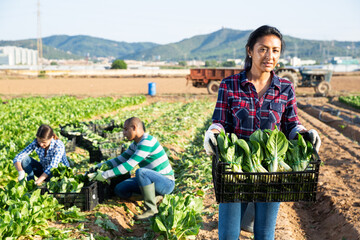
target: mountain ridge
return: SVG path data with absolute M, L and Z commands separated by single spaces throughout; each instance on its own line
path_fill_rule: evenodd
M 160 44 L 149 42 L 135 42 L 131 43 L 123 41 L 117 41 L 84 35 L 55 35 L 42 38 L 43 46 L 43 57 L 50 59 L 79 59 L 87 57 L 94 58 L 102 57 L 123 59 L 130 60 L 156 60 L 171 61 L 194 60 L 212 60 L 225 61 L 226 59 L 245 58 L 245 47 L 248 37 L 252 30 L 239 30 L 227 28 L 223 28 L 208 34 L 196 35 L 192 37 L 183 39 L 177 42 L 165 44 Z M 311 40 L 302 39 L 286 35 L 284 35 L 286 46 L 285 51 L 282 56 L 292 57 L 296 56 L 303 59 L 314 59 L 318 61 L 323 61 L 332 57 L 339 56 L 351 56 L 356 58 L 360 57 L 360 41 L 356 42 L 348 41 L 333 41 Z M 0 46 L 10 45 L 33 49 L 36 49 L 36 39 L 24 39 L 26 40 L 6 41 L 0 41 Z

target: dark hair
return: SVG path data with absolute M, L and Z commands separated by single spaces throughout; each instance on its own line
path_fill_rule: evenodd
M 283 39 L 283 37 L 279 30 L 277 28 L 266 25 L 263 25 L 252 32 L 249 37 L 247 43 L 245 47 L 246 55 L 244 67 L 246 71 L 250 70 L 252 66 L 252 61 L 248 54 L 248 49 L 252 50 L 259 38 L 269 35 L 274 35 L 278 37 L 280 39 L 281 43 L 281 51 L 282 53 L 285 48 L 285 43 Z
M 42 124 L 38 129 L 36 135 L 36 137 L 41 138 L 48 140 L 52 138 L 53 137 L 55 138 L 53 139 L 58 139 L 58 138 L 51 127 L 48 125 Z
M 143 127 L 142 128 L 145 133 L 146 130 L 144 122 L 139 119 L 140 118 L 134 117 L 130 117 L 132 118 L 127 118 L 129 119 L 125 120 L 124 125 L 125 123 L 132 124 L 133 124 L 139 127 Z

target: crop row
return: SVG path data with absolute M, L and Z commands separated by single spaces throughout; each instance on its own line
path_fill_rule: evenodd
M 339 101 L 347 104 L 358 109 L 360 109 L 360 96 L 340 96 L 339 99 Z
M 174 212 L 183 212 L 183 225 L 175 228 L 185 230 L 178 232 L 174 230 L 174 225 L 170 226 L 170 220 L 163 218 L 154 219 L 152 226 L 154 230 L 160 232 L 169 239 L 177 239 L 179 235 L 196 235 L 201 224 L 201 212 L 202 200 L 193 196 L 198 195 L 204 195 L 211 180 L 210 164 L 205 163 L 207 159 L 202 148 L 203 135 L 209 120 L 213 105 L 207 101 L 191 101 L 183 103 L 156 102 L 133 110 L 120 111 L 111 117 L 116 121 L 120 122 L 131 116 L 136 116 L 145 121 L 149 133 L 157 137 L 163 145 L 167 147 L 177 178 L 174 194 L 167 196 L 164 202 L 171 202 L 174 207 L 169 209 L 164 204 L 159 207 L 160 212 L 159 216 L 164 216 L 165 210 L 168 217 L 178 218 Z M 72 122 L 78 122 L 90 119 L 97 115 L 108 113 L 129 105 L 136 105 L 143 102 L 146 98 L 142 97 L 123 98 L 116 100 L 109 98 L 90 98 L 81 100 L 71 97 L 63 97 L 50 98 L 24 98 L 11 100 L 6 104 L 0 105 L 0 119 L 3 124 L 0 130 L 0 145 L 1 149 L 0 162 L 0 178 L 3 188 L 9 182 L 17 177 L 16 171 L 12 165 L 11 161 L 15 155 L 33 139 L 37 128 L 40 124 L 45 123 L 55 126 Z M 68 157 L 74 162 L 76 166 L 88 160 L 88 156 L 71 153 Z M 187 193 L 191 195 L 182 196 Z M 74 215 L 79 214 L 74 211 Z
M 116 100 L 109 98 L 96 98 L 76 99 L 75 97 L 61 96 L 62 97 L 44 98 L 40 97 L 20 98 L 16 98 L 8 101 L 7 104 L 0 104 L 0 120 L 1 124 L 0 131 L 0 170 L 0 177 L 1 185 L 6 185 L 12 179 L 16 179 L 16 170 L 12 167 L 12 160 L 16 154 L 35 138 L 37 128 L 42 124 L 48 124 L 53 127 L 58 131 L 58 125 L 88 119 L 94 116 L 110 112 L 129 105 L 136 105 L 145 101 L 145 96 L 120 98 Z

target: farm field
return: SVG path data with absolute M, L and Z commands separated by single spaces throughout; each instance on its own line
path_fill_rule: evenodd
M 156 82 L 156 93 L 161 95 L 164 94 L 208 94 L 206 88 L 195 88 L 189 83 L 188 85 L 185 77 L 151 78 L 143 78 L 139 77 L 133 78 L 81 78 L 29 78 L 4 75 L 0 73 L 0 94 L 15 96 L 27 94 L 28 95 L 54 95 L 64 94 L 88 96 L 118 96 L 140 94 L 148 94 L 148 82 Z M 333 76 L 331 82 L 331 94 L 335 95 L 339 94 L 354 93 L 360 93 L 360 75 L 345 75 L 343 76 Z M 314 94 L 314 88 L 298 88 L 297 90 L 299 95 Z
M 203 134 L 209 125 L 216 97 L 207 95 L 206 89 L 198 89 L 186 84 L 186 80 L 182 78 L 169 78 L 99 79 L 95 78 L 79 79 L 9 79 L 1 78 L 0 83 L 0 97 L 2 101 L 0 117 L 3 123 L 0 133 L 1 162 L 10 161 L 19 150 L 35 135 L 36 127 L 40 122 L 45 121 L 54 127 L 71 122 L 72 120 L 87 121 L 108 117 L 121 120 L 131 116 L 138 116 L 144 120 L 150 133 L 157 137 L 162 144 L 168 148 L 177 179 L 174 195 L 188 194 L 202 200 L 203 207 L 201 216 L 202 226 L 195 239 L 217 239 L 217 206 L 211 182 L 211 160 L 205 153 L 202 147 Z M 360 161 L 359 128 L 360 110 L 350 107 L 339 101 L 339 96 L 351 93 L 360 94 L 360 76 L 335 76 L 332 80 L 332 92 L 329 98 L 313 96 L 314 89 L 297 89 L 300 120 L 307 129 L 317 129 L 322 139 L 322 145 L 319 155 L 324 164 L 320 168 L 319 191 L 317 203 L 282 203 L 278 217 L 275 238 L 281 240 L 360 239 Z M 90 239 L 90 234 L 101 239 L 161 239 L 159 233 L 152 234 L 150 222 L 137 223 L 132 220 L 132 216 L 141 210 L 141 202 L 128 202 L 112 198 L 87 213 L 85 222 L 63 223 L 49 219 L 48 225 L 53 228 L 65 230 L 68 234 L 60 235 L 59 239 Z M 83 149 L 77 148 L 75 153 L 68 154 L 70 158 L 84 169 L 89 168 L 89 163 L 79 164 L 87 161 L 89 156 Z M 94 223 L 100 213 L 116 225 L 117 230 L 109 230 Z M 157 82 L 157 97 L 136 97 L 140 94 L 147 94 L 147 82 Z M 10 167 L 8 177 L 1 171 L 2 186 L 11 179 L 16 179 L 16 171 Z M 242 231 L 242 239 L 251 239 L 251 234 Z M 48 97 L 63 94 L 73 95 L 77 97 Z M 47 239 L 46 234 L 42 237 L 38 236 L 33 239 Z M 121 101 L 121 96 L 128 96 L 127 101 Z M 30 95 L 45 96 L 32 98 L 26 98 Z M 69 107 L 60 111 L 64 104 Z M 109 95 L 113 98 L 99 98 Z M 4 136 L 12 136 L 11 141 Z M 86 107 L 86 113 L 81 112 Z M 48 112 L 42 116 L 42 111 Z M 12 113 L 7 117 L 5 113 Z

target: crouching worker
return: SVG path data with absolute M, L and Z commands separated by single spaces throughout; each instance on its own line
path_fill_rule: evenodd
M 102 164 L 108 165 L 111 169 L 98 174 L 95 179 L 100 181 L 104 181 L 130 172 L 135 166 L 139 165 L 139 169 L 136 170 L 134 178 L 127 179 L 116 185 L 114 193 L 121 198 L 132 200 L 144 200 L 144 204 L 148 210 L 141 214 L 134 217 L 138 220 L 144 220 L 153 216 L 158 212 L 156 203 L 157 199 L 156 195 L 161 195 L 170 194 L 173 190 L 175 186 L 175 182 L 174 173 L 167 156 L 163 148 L 156 138 L 146 133 L 144 124 L 138 117 L 133 117 L 126 120 L 124 124 L 123 131 L 124 135 L 128 140 L 133 141 L 129 148 L 119 156 L 103 163 L 98 164 L 97 167 L 100 168 Z
M 51 169 L 57 167 L 60 162 L 69 167 L 69 163 L 66 156 L 65 147 L 62 141 L 58 139 L 53 130 L 50 126 L 42 124 L 38 129 L 36 134 L 36 138 L 24 149 L 14 158 L 13 163 L 19 174 L 18 178 L 19 182 L 25 178 L 25 173 L 27 173 L 27 180 L 35 180 L 34 176 L 38 177 L 35 183 L 40 186 L 44 181 L 44 180 L 48 181 L 51 177 Z M 40 162 L 28 156 L 35 150 L 40 160 Z

